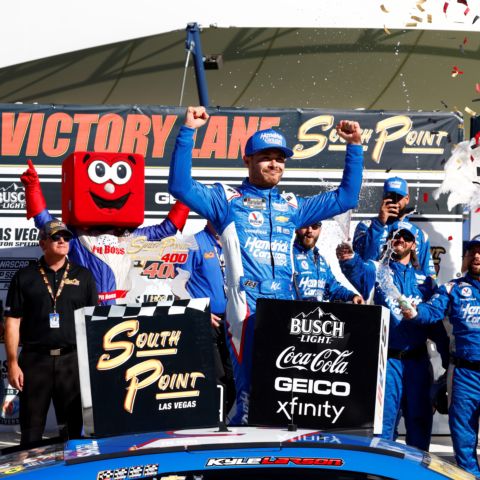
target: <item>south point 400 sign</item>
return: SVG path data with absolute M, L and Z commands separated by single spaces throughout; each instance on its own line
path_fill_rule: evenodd
M 76 311 L 76 328 L 85 432 L 90 435 L 110 435 L 160 430 L 168 428 L 182 428 L 215 425 L 218 417 L 218 396 L 215 380 L 208 299 L 175 301 L 169 305 L 145 304 L 89 307 Z
M 353 428 L 371 429 L 376 433 L 380 433 L 382 424 L 389 314 L 385 307 L 330 303 L 324 303 L 260 299 L 257 304 L 249 423 L 274 426 L 285 426 L 289 424 L 320 429 L 335 428 Z

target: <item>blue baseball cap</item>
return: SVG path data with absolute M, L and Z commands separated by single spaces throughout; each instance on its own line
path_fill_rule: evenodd
M 399 177 L 389 177 L 384 183 L 384 194 L 391 192 L 396 193 L 402 196 L 406 196 L 408 193 L 408 184 L 403 178 Z
M 480 245 L 480 235 L 476 235 L 467 243 L 466 248 L 468 250 L 477 245 Z
M 266 129 L 254 133 L 247 141 L 244 154 L 249 156 L 266 149 L 279 149 L 284 153 L 286 158 L 293 156 L 293 151 L 287 147 L 285 137 L 278 132 L 272 129 Z

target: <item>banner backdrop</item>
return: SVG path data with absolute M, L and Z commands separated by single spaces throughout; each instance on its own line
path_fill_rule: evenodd
M 295 153 L 288 165 L 289 176 L 297 178 L 291 185 L 293 193 L 310 195 L 329 188 L 341 177 L 346 146 L 336 133 L 335 126 L 340 119 L 348 118 L 360 122 L 363 129 L 362 139 L 366 158 L 365 166 L 368 171 L 382 173 L 392 170 L 410 172 L 441 172 L 454 144 L 463 138 L 462 120 L 454 114 L 435 112 L 333 111 L 314 109 L 238 109 L 216 108 L 209 110 L 211 117 L 207 126 L 198 132 L 194 152 L 194 168 L 207 170 L 201 174 L 206 181 L 238 181 L 238 176 L 245 176 L 242 155 L 246 139 L 258 129 L 274 127 L 283 132 Z M 0 156 L 2 163 L 0 182 L 1 215 L 19 214 L 24 208 L 24 192 L 17 176 L 11 177 L 12 169 L 3 167 L 24 166 L 29 157 L 37 167 L 48 167 L 41 181 L 51 183 L 44 191 L 49 209 L 60 211 L 60 171 L 50 167 L 58 167 L 66 156 L 74 151 L 135 152 L 146 157 L 146 211 L 149 216 L 158 216 L 170 202 L 165 180 L 160 177 L 166 177 L 176 135 L 183 122 L 184 107 L 141 106 L 20 105 L 0 104 Z M 437 213 L 445 208 L 443 202 L 425 202 L 421 209 L 426 213 Z M 360 212 L 369 210 L 368 198 L 360 203 Z
M 175 428 L 191 428 L 218 424 L 219 395 L 216 386 L 213 362 L 213 349 L 208 298 L 175 302 L 170 305 L 148 304 L 89 307 L 75 311 L 75 317 L 85 433 L 100 436 L 152 431 Z
M 256 130 L 273 126 L 284 133 L 295 154 L 288 162 L 281 189 L 306 196 L 337 187 L 341 179 L 346 146 L 336 133 L 335 126 L 338 120 L 347 118 L 359 121 L 363 129 L 363 145 L 365 156 L 365 168 L 358 209 L 344 218 L 325 222 L 319 248 L 330 263 L 334 273 L 345 285 L 349 286 L 338 268 L 335 255 L 335 246 L 353 233 L 357 221 L 370 219 L 378 214 L 384 179 L 398 174 L 410 182 L 410 205 L 416 209 L 411 217 L 429 236 L 440 283 L 448 281 L 460 272 L 462 249 L 462 209 L 457 207 L 449 213 L 446 204 L 446 196 L 434 201 L 432 194 L 442 181 L 444 164 L 455 144 L 463 139 L 463 121 L 453 113 L 431 112 L 327 110 L 315 109 L 255 109 L 211 108 L 209 124 L 198 132 L 193 153 L 194 176 L 206 184 L 221 181 L 236 186 L 247 175 L 242 160 L 242 151 L 248 137 Z M 0 302 L 4 303 L 9 281 L 15 270 L 11 258 L 19 264 L 39 256 L 38 232 L 33 223 L 25 219 L 25 192 L 19 176 L 26 168 L 28 158 L 37 166 L 49 210 L 54 215 L 61 216 L 61 162 L 75 150 L 119 151 L 140 153 L 146 156 L 145 187 L 145 225 L 157 224 L 164 218 L 175 200 L 167 193 L 168 169 L 176 135 L 183 122 L 185 107 L 116 105 L 68 105 L 0 104 L 0 258 L 7 266 L 0 281 Z M 127 280 L 136 283 L 127 301 L 157 301 L 175 287 L 181 288 L 179 279 L 172 277 L 171 265 L 161 260 L 164 245 L 148 245 L 131 260 L 131 267 Z M 183 233 L 193 233 L 203 228 L 203 221 L 192 211 Z M 0 355 L 5 379 L 5 356 L 2 348 Z M 184 251 L 180 241 L 176 252 L 181 255 Z
M 283 426 L 294 424 L 298 426 L 325 429 L 373 429 L 373 433 L 381 433 L 382 425 L 389 319 L 389 311 L 382 306 L 361 306 L 350 304 L 259 299 L 257 303 L 249 423 L 254 425 Z

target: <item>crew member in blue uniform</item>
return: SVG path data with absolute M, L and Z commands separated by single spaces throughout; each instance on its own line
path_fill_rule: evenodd
M 191 247 L 189 249 L 186 263 L 176 265 L 177 270 L 181 269 L 190 273 L 185 287 L 191 298 L 210 298 L 210 305 L 215 365 L 217 382 L 225 387 L 224 405 L 227 414 L 235 402 L 235 388 L 232 365 L 226 342 L 226 336 L 224 319 L 226 307 L 225 276 L 225 263 L 220 236 L 216 232 L 211 222 L 207 221 L 205 228 L 194 234 Z
M 296 236 L 294 246 L 294 256 L 295 270 L 294 279 L 297 296 L 299 300 L 328 301 L 341 301 L 346 302 L 351 301 L 356 304 L 363 304 L 364 300 L 361 296 L 347 288 L 337 281 L 324 257 L 320 254 L 316 244 L 321 232 L 322 222 L 318 222 L 310 226 L 301 228 L 296 230 Z
M 399 228 L 399 223 L 410 222 L 409 215 L 411 211 L 408 206 L 410 200 L 407 183 L 402 177 L 389 177 L 384 183 L 383 197 L 378 216 L 372 220 L 359 222 L 354 232 L 353 247 L 355 253 L 359 254 L 363 260 L 379 260 L 387 238 Z M 430 242 L 427 234 L 415 225 L 414 229 L 416 240 L 416 253 L 417 261 L 422 272 L 426 275 L 436 277 L 436 273 L 430 250 Z
M 453 354 L 453 369 L 449 411 L 449 422 L 455 456 L 458 465 L 480 478 L 480 471 L 477 454 L 480 406 L 480 236 L 476 236 L 468 243 L 464 264 L 468 272 L 462 277 L 455 279 L 439 287 L 430 300 L 411 309 L 402 309 L 405 318 L 415 320 L 407 324 L 427 324 L 439 322 L 447 315 L 452 327 L 455 340 L 455 350 Z
M 302 198 L 290 193 L 281 193 L 276 187 L 284 172 L 286 159 L 293 155 L 293 151 L 287 147 L 285 138 L 278 132 L 272 129 L 258 131 L 251 136 L 246 143 L 243 161 L 248 170 L 248 177 L 241 185 L 234 187 L 217 183 L 207 186 L 191 178 L 192 152 L 196 130 L 207 123 L 209 116 L 204 107 L 188 107 L 184 124 L 178 134 L 170 167 L 169 192 L 203 217 L 210 220 L 221 237 L 226 266 L 227 303 L 226 318 L 237 392 L 237 411 L 232 419 L 231 424 L 247 423 L 256 302 L 259 297 L 286 299 L 294 299 L 292 282 L 293 268 L 292 246 L 296 229 L 342 213 L 357 206 L 362 179 L 363 157 L 360 125 L 356 122 L 341 120 L 337 126 L 338 134 L 347 144 L 345 169 L 341 183 L 337 189 L 307 198 Z
M 387 243 L 387 259 L 381 262 L 364 261 L 345 244 L 341 244 L 337 249 L 337 256 L 343 273 L 365 299 L 373 300 L 373 304 L 386 306 L 390 311 L 390 320 L 384 408 L 382 438 L 394 440 L 397 434 L 397 427 L 402 412 L 405 422 L 407 444 L 428 451 L 430 442 L 433 413 L 430 396 L 432 378 L 426 340 L 434 335 L 427 327 L 411 322 L 403 321 L 399 301 L 405 301 L 416 304 L 427 300 L 432 296 L 435 286 L 432 276 L 427 277 L 413 264 L 415 248 L 415 228 L 410 222 L 404 222 L 399 231 L 395 232 Z M 440 353 L 448 350 L 448 338 L 442 324 L 439 332 L 434 336 Z

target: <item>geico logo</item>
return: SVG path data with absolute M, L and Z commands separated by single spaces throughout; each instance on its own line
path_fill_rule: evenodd
M 314 393 L 320 395 L 349 396 L 350 392 L 350 385 L 346 382 L 331 382 L 327 380 L 322 380 L 304 379 L 296 378 L 292 379 L 287 377 L 277 377 L 275 380 L 275 389 L 282 392 L 303 393 Z

